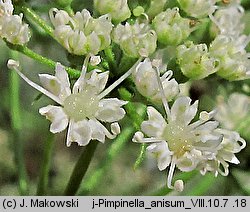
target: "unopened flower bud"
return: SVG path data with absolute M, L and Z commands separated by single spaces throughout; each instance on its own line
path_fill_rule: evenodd
M 134 73 L 133 74 L 135 84 L 138 91 L 144 96 L 148 98 L 152 101 L 157 103 L 161 102 L 161 96 L 157 80 L 156 70 L 151 66 L 154 65 L 160 65 L 155 63 L 153 60 L 154 64 L 148 59 L 146 59 L 138 65 Z M 170 101 L 179 94 L 179 86 L 175 79 L 170 79 L 172 71 L 168 71 L 161 77 L 160 78 L 163 86 L 164 94 L 168 101 Z
M 131 16 L 131 13 L 127 3 L 127 0 L 94 0 L 94 6 L 97 11 L 101 14 L 110 14 L 112 19 L 115 23 L 119 23 L 127 19 Z
M 1 18 L 2 20 L 1 19 L 0 35 L 2 38 L 6 38 L 7 41 L 11 43 L 16 44 L 22 45 L 28 42 L 30 38 L 30 32 L 28 26 L 28 24 L 23 24 L 22 21 L 22 14 L 18 15 L 6 15 Z
M 212 56 L 220 61 L 217 74 L 222 77 L 228 80 L 232 81 L 245 79 L 250 78 L 250 56 L 244 49 L 247 44 L 249 37 L 243 36 L 245 35 L 241 36 L 236 40 L 232 37 L 222 35 L 218 35 L 215 39 L 211 44 L 209 50 Z
M 155 31 L 154 31 L 150 29 L 148 24 L 143 23 L 139 24 L 137 21 L 134 25 L 129 25 L 131 24 L 127 23 L 124 25 L 119 24 L 114 30 L 113 35 L 113 41 L 118 44 L 119 44 L 121 48 L 126 55 L 130 57 L 138 58 L 142 56 L 142 57 L 146 57 L 150 55 L 155 51 L 157 38 Z
M 112 24 L 109 15 L 103 15 L 96 19 L 94 19 L 86 9 L 83 9 L 82 12 L 77 12 L 74 16 L 70 17 L 65 11 L 54 9 L 50 9 L 50 17 L 51 21 L 55 28 L 54 33 L 59 43 L 60 43 L 71 53 L 77 55 L 84 55 L 89 53 L 95 55 L 100 51 L 104 49 L 111 44 L 111 40 L 110 35 L 112 28 Z
M 188 42 L 183 45 L 178 46 L 177 49 L 177 61 L 180 67 L 183 74 L 187 77 L 191 79 L 195 79 L 195 80 L 204 78 L 213 73 L 217 71 L 218 61 L 209 54 L 206 44 L 202 44 L 194 45 L 193 42 Z
M 216 4 L 216 0 L 178 0 L 178 2 L 181 8 L 182 9 L 189 15 L 193 17 L 199 18 L 207 16 L 211 14 L 215 11 L 216 7 L 215 4 Z
M 184 188 L 184 184 L 182 180 L 178 180 L 176 181 L 175 181 L 174 185 L 174 189 L 178 192 L 182 192 Z
M 166 45 L 177 45 L 182 42 L 182 41 L 188 37 L 191 31 L 189 23 L 190 22 L 187 18 L 182 18 L 179 13 L 179 8 L 176 7 L 172 9 L 167 9 L 166 11 L 161 13 L 155 17 L 152 23 L 153 23 L 153 27 L 157 33 L 158 41 Z
M 149 17 L 152 18 L 156 16 L 158 14 L 164 10 L 164 7 L 167 1 L 168 0 L 151 0 L 150 5 L 150 6 L 147 11 L 148 12 L 146 12 Z

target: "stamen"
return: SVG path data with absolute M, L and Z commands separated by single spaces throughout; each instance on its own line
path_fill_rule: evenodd
M 99 99 L 101 99 L 107 95 L 115 88 L 121 83 L 128 77 L 129 77 L 137 66 L 142 60 L 144 58 L 140 57 L 142 58 L 139 58 L 135 64 L 123 75 L 118 79 L 111 85 L 107 88 L 101 93 L 98 96 Z
M 157 67 L 153 70 L 155 70 L 157 80 L 159 88 L 161 95 L 162 102 L 166 113 L 167 117 L 170 117 L 170 111 L 166 97 L 164 91 L 163 87 L 159 74 L 160 74 L 159 72 L 159 68 Z
M 223 161 L 219 161 L 223 167 L 224 171 L 221 170 L 219 166 L 218 171 L 222 176 L 227 176 L 229 173 L 229 168 L 228 170 L 229 165 L 225 162 Z
M 73 87 L 73 94 L 75 94 L 81 92 L 83 88 L 85 81 L 85 77 L 87 70 L 89 59 L 90 59 L 90 55 L 89 54 L 85 57 L 84 62 L 82 68 L 81 74 L 77 81 L 75 83 Z
M 18 68 L 17 62 L 13 60 L 9 59 L 11 60 L 8 60 L 8 62 L 7 66 L 11 69 L 15 70 L 20 77 L 31 86 L 42 93 L 56 102 L 61 105 L 63 105 L 63 102 L 59 99 L 61 98 L 59 98 L 42 87 L 32 81 L 23 74 Z
M 169 171 L 167 180 L 167 184 L 168 188 L 172 189 L 175 188 L 171 185 L 174 172 L 175 168 L 175 159 L 173 156 L 171 163 Z
M 73 123 L 75 123 L 71 120 L 70 119 L 67 133 L 66 144 L 68 148 L 70 146 L 72 141 L 70 140 L 70 136 L 72 129 Z
M 206 111 L 202 111 L 200 114 L 199 120 L 189 125 L 191 128 L 196 128 L 202 124 L 208 121 L 214 117 L 217 111 L 215 110 L 212 111 L 208 113 Z

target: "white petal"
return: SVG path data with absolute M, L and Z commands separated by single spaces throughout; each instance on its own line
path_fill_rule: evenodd
M 57 96 L 59 96 L 61 89 L 61 85 L 59 80 L 54 76 L 47 74 L 39 74 L 40 81 L 43 87 L 52 93 Z
M 143 121 L 141 127 L 142 130 L 147 136 L 152 137 L 157 137 L 161 135 L 164 128 L 166 124 L 166 122 L 162 116 L 156 109 L 152 107 L 148 107 L 147 110 L 147 112 L 149 119 L 148 121 Z
M 60 81 L 61 85 L 61 95 L 64 95 L 66 97 L 70 95 L 71 93 L 70 84 L 68 74 L 65 69 L 64 66 L 63 66 L 59 63 L 56 64 L 55 73 L 55 78 L 56 76 L 59 81 Z
M 183 124 L 188 125 L 195 116 L 197 112 L 198 102 L 197 100 L 193 105 L 189 105 L 191 104 L 191 99 L 188 97 L 179 97 L 174 103 L 171 109 L 171 117 L 167 117 L 172 121 L 176 121 Z
M 156 156 L 157 160 L 157 165 L 160 171 L 161 171 L 167 168 L 169 165 L 171 161 L 172 154 L 169 150 L 168 148 L 168 144 L 167 143 L 163 141 L 163 142 L 151 144 L 151 145 L 147 147 L 147 151 L 152 154 Z
M 91 86 L 91 88 L 96 90 L 97 93 L 99 93 L 103 90 L 104 90 L 105 87 L 108 80 L 109 74 L 109 72 L 108 71 L 101 73 L 97 73 L 101 71 L 97 69 L 96 69 L 92 71 L 90 76 L 88 80 L 86 80 L 86 83 Z
M 50 105 L 39 109 L 39 113 L 46 116 L 46 118 L 52 122 L 50 127 L 50 131 L 53 133 L 57 133 L 62 131 L 67 128 L 68 122 L 68 118 L 66 114 L 64 113 L 63 108 L 59 106 L 54 106 Z
M 107 129 L 99 122 L 95 120 L 91 120 L 93 119 L 89 120 L 89 125 L 91 129 L 92 133 L 91 137 L 93 138 L 91 139 L 97 140 L 103 143 L 105 142 L 105 137 Z
M 99 120 L 106 122 L 115 122 L 123 118 L 125 114 L 125 110 L 122 108 L 120 107 L 126 104 L 128 103 L 125 101 L 120 100 L 116 98 L 107 98 L 109 99 L 104 99 L 100 100 L 99 105 L 99 109 L 96 115 L 96 118 Z
M 120 127 L 118 122 L 114 122 L 116 123 L 112 123 L 111 126 L 111 132 L 116 135 L 120 134 Z
M 91 132 L 92 134 L 91 128 L 87 120 L 84 120 L 79 122 L 73 123 L 72 128 L 72 130 L 69 135 L 70 136 L 69 139 L 70 143 L 73 142 L 77 142 L 79 146 L 87 146 L 91 139 Z

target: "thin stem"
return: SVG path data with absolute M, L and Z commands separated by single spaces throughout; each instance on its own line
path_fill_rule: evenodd
M 140 58 L 129 70 L 118 79 L 111 85 L 102 92 L 98 97 L 100 99 L 101 99 L 107 95 L 108 94 L 121 83 L 128 77 L 131 75 L 137 66 L 142 60 L 144 58 Z
M 42 165 L 41 170 L 39 177 L 39 180 L 37 190 L 37 195 L 43 196 L 46 195 L 47 191 L 48 183 L 49 172 L 50 168 L 52 155 L 54 142 L 54 135 L 50 133 L 45 143 L 45 147 L 44 149 Z
M 55 69 L 56 65 L 56 62 L 41 55 L 36 53 L 30 49 L 26 46 L 16 45 L 11 44 L 6 41 L 7 46 L 14 50 L 20 52 L 29 57 L 33 59 L 54 69 Z M 79 70 L 64 66 L 65 68 L 65 69 L 72 78 L 77 78 L 79 77 L 81 72 Z
M 105 170 L 106 172 L 108 168 L 117 155 L 119 155 L 121 151 L 124 147 L 127 142 L 131 139 L 135 131 L 134 127 L 128 126 L 130 127 L 125 128 L 112 143 L 108 150 L 106 154 L 105 160 L 103 160 L 93 172 L 89 174 L 85 181 L 79 193 L 81 195 L 85 195 L 92 190 L 100 183 L 101 183 L 101 179 L 105 174 Z
M 41 19 L 39 15 L 34 11 L 30 8 L 27 6 L 25 5 L 21 7 L 22 12 L 24 13 L 26 17 L 30 18 L 32 20 L 38 25 L 48 34 L 55 39 L 55 38 L 53 34 L 53 28 L 46 23 L 43 19 Z
M 86 173 L 92 158 L 96 149 L 98 142 L 96 141 L 91 141 L 91 143 L 86 146 L 76 164 L 72 173 L 69 181 L 65 190 L 64 195 L 69 196 L 75 195 L 82 181 L 82 180 Z
M 28 191 L 27 175 L 25 166 L 24 151 L 24 147 L 23 143 L 21 139 L 21 113 L 20 109 L 19 90 L 20 90 L 19 83 L 19 77 L 16 72 L 12 71 L 10 73 L 10 104 L 11 120 L 13 135 L 14 148 L 15 156 L 15 161 L 17 169 L 18 175 L 18 179 L 19 191 L 21 195 L 27 195 Z

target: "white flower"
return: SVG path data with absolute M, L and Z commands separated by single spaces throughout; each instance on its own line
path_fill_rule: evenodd
M 234 37 L 222 35 L 218 35 L 210 45 L 209 51 L 212 57 L 217 58 L 215 59 L 219 60 L 219 64 L 217 74 L 222 77 L 226 79 L 231 81 L 235 80 L 239 80 L 248 79 L 250 76 L 250 54 L 246 52 L 245 48 L 249 42 L 250 41 L 250 37 L 248 36 L 242 35 L 236 39 Z
M 139 63 L 139 64 L 133 74 L 134 81 L 137 89 L 142 95 L 146 97 L 155 102 L 161 102 L 161 96 L 157 80 L 156 70 L 153 68 L 152 63 L 149 58 L 146 58 L 143 62 Z M 168 71 L 163 74 L 164 75 L 160 78 L 163 85 L 164 93 L 168 101 L 170 101 L 174 98 L 179 94 L 179 86 L 176 80 L 174 79 L 170 79 L 172 75 L 172 71 Z
M 154 28 L 157 34 L 158 40 L 160 42 L 166 45 L 177 45 L 179 44 L 188 37 L 191 32 L 190 25 L 190 20 L 185 18 L 182 18 L 179 13 L 179 8 L 176 7 L 172 9 L 168 8 L 166 11 L 162 12 L 155 17 L 152 22 Z
M 243 94 L 237 93 L 232 93 L 229 97 L 227 101 L 227 103 L 221 95 L 217 100 L 217 105 L 216 107 L 218 112 L 217 113 L 215 117 L 215 119 L 219 121 L 223 127 L 224 128 L 231 130 L 236 130 L 236 129 L 250 114 L 250 100 L 249 96 Z
M 28 26 L 28 24 L 22 23 L 23 14 L 15 15 L 13 15 L 13 7 L 12 2 L 8 0 L 4 1 L 0 0 L 0 35 L 1 37 L 6 39 L 10 43 L 22 45 L 28 42 L 30 38 L 30 32 Z
M 113 34 L 113 41 L 118 44 L 119 44 L 121 48 L 123 51 L 127 56 L 136 58 L 143 57 L 147 57 L 153 53 L 155 51 L 156 47 L 157 36 L 154 30 L 151 30 L 148 24 L 146 23 L 139 23 L 137 20 L 134 25 L 130 25 L 127 21 L 125 25 L 120 24 L 114 29 Z
M 213 153 L 212 158 L 206 158 L 204 157 L 200 162 L 198 166 L 199 171 L 202 175 L 206 174 L 207 171 L 212 172 L 213 172 L 216 177 L 218 173 L 222 175 L 223 176 L 227 176 L 229 173 L 229 168 L 228 170 L 229 164 L 227 163 L 239 164 L 240 162 L 235 155 L 235 153 L 239 153 L 242 149 L 246 147 L 246 143 L 244 139 L 243 140 L 237 132 L 218 128 L 216 131 L 217 132 L 223 135 L 223 139 L 221 143 L 219 145 L 216 151 L 216 152 Z
M 217 128 L 219 123 L 216 121 L 209 120 L 214 117 L 215 111 L 208 113 L 204 111 L 200 113 L 200 117 L 198 121 L 191 123 L 192 119 L 196 116 L 197 111 L 198 101 L 191 104 L 191 99 L 188 97 L 179 97 L 172 106 L 171 110 L 166 110 L 167 114 L 167 119 L 164 119 L 162 115 L 153 107 L 148 107 L 147 111 L 149 120 L 143 122 L 141 126 L 141 132 L 136 133 L 133 139 L 134 142 L 145 143 L 152 143 L 146 149 L 157 158 L 157 161 L 159 170 L 163 170 L 170 166 L 168 177 L 168 188 L 174 188 L 171 184 L 175 166 L 181 171 L 188 172 L 197 169 L 204 173 L 207 171 L 213 171 L 216 173 L 220 170 L 219 168 L 220 164 L 226 166 L 225 161 L 235 163 L 236 161 L 234 154 L 238 152 L 245 147 L 245 142 L 237 133 L 229 131 L 229 132 Z M 182 186 L 178 186 L 179 182 L 174 187 L 181 190 Z M 148 137 L 143 138 L 143 133 Z M 242 142 L 241 147 L 237 142 Z M 211 166 L 211 164 L 216 164 L 216 166 Z
M 31 81 L 17 69 L 17 65 L 10 59 L 9 64 L 10 69 L 14 67 L 18 74 L 29 84 L 58 103 L 60 106 L 49 105 L 40 109 L 39 113 L 51 121 L 50 130 L 53 133 L 58 133 L 64 130 L 68 127 L 67 140 L 67 146 L 70 146 L 72 142 L 76 142 L 81 146 L 85 146 L 93 139 L 103 142 L 105 141 L 105 137 L 112 139 L 120 132 L 120 128 L 117 122 L 124 117 L 125 111 L 121 107 L 127 103 L 127 102 L 114 98 L 102 98 L 102 92 L 104 89 L 108 79 L 109 72 L 97 73 L 100 71 L 95 69 L 90 73 L 86 73 L 86 61 L 83 67 L 81 75 L 74 85 L 71 92 L 68 75 L 63 66 L 59 63 L 57 63 L 55 71 L 55 76 L 44 74 L 39 75 L 40 80 L 43 87 L 41 87 Z M 111 124 L 110 128 L 112 132 L 109 132 L 103 124 L 104 121 Z
M 244 25 L 242 21 L 242 18 L 244 14 L 244 9 L 241 5 L 237 4 L 230 4 L 226 7 L 221 7 L 215 12 L 214 16 L 210 16 L 210 17 L 214 23 L 219 29 L 221 34 L 235 37 L 235 39 L 242 33 L 244 29 Z
M 209 52 L 206 44 L 199 44 L 195 45 L 193 42 L 189 41 L 184 44 L 177 47 L 177 63 L 178 63 L 183 74 L 188 78 L 197 80 L 198 79 L 202 79 L 216 72 L 218 69 L 217 70 L 218 64 L 218 59 L 214 58 Z
M 112 28 L 112 24 L 109 15 L 104 15 L 96 19 L 91 16 L 88 10 L 84 9 L 80 12 L 77 12 L 73 17 L 69 16 L 65 11 L 52 8 L 49 13 L 51 21 L 55 28 L 54 33 L 55 37 L 57 38 L 58 42 L 62 44 L 70 53 L 78 55 L 83 55 L 91 53 L 91 54 L 96 55 L 100 51 L 104 49 L 111 44 L 111 40 L 110 35 Z

